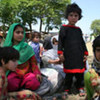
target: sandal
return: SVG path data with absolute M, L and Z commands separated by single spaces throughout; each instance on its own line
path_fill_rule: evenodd
M 79 95 L 80 97 L 85 96 L 85 91 L 82 89 L 79 90 Z

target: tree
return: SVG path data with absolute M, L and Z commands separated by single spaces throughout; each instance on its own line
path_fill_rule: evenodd
M 53 30 L 51 29 L 56 28 L 58 29 L 62 23 L 62 19 L 64 16 L 64 11 L 67 4 L 70 3 L 70 0 L 0 0 L 0 21 L 3 25 L 3 27 L 8 26 L 9 28 L 10 24 L 11 24 L 15 22 L 19 22 L 23 24 L 24 25 L 29 27 L 29 30 L 32 30 L 32 25 L 37 24 L 38 20 L 37 22 L 38 18 L 40 21 L 40 33 L 42 29 L 42 25 L 46 25 L 45 30 L 49 32 L 49 30 Z M 5 28 L 4 30 L 6 30 Z
M 91 30 L 93 30 L 92 36 L 93 35 L 95 37 L 99 35 L 100 35 L 100 20 L 94 20 L 91 25 Z
M 52 29 L 56 27 L 56 28 L 60 25 L 61 25 L 62 20 L 61 22 L 62 17 L 64 17 L 64 11 L 67 4 L 70 3 L 70 0 L 38 0 L 34 1 L 36 2 L 34 6 L 34 8 L 36 11 L 36 15 L 39 20 L 40 18 L 40 33 L 42 29 L 42 26 L 43 24 L 46 25 L 45 31 L 46 30 L 50 31 L 48 30 L 51 29 Z
M 71 0 L 50 0 L 52 1 L 49 0 L 49 3 L 48 3 L 50 7 L 50 9 L 49 13 L 47 13 L 46 21 L 46 25 L 45 30 L 45 32 L 47 28 L 48 33 L 50 29 L 51 30 L 54 28 L 59 29 L 60 25 L 61 27 L 62 21 L 63 19 L 64 21 L 64 15 L 65 9 L 68 3 L 69 5 L 70 1 Z
M 34 10 L 35 0 L 19 0 L 20 4 L 19 5 L 19 11 L 17 15 L 17 16 L 21 18 L 21 21 L 23 25 L 28 25 L 29 26 L 29 30 L 32 31 L 32 24 L 37 24 L 37 21 L 35 13 L 37 11 Z
M 6 32 L 7 31 L 10 24 L 12 24 L 12 23 L 17 21 L 18 22 L 19 21 L 16 16 L 17 8 L 17 2 L 16 4 L 17 0 L 13 0 L 15 1 L 11 0 L 7 1 L 9 0 L 1 0 L 0 3 L 0 21 L 2 24 L 2 30 L 5 34 Z

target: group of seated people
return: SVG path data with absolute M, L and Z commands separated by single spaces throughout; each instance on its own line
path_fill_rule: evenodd
M 51 46 L 48 50 L 48 48 L 44 48 L 42 51 L 42 55 L 41 53 L 40 56 L 38 56 L 40 47 L 38 42 L 33 44 L 31 41 L 29 44 L 25 42 L 25 32 L 24 28 L 21 24 L 17 23 L 15 23 L 11 25 L 7 34 L 5 41 L 3 45 L 5 47 L 0 48 L 0 100 L 8 100 L 6 99 L 13 100 L 40 100 L 45 99 L 43 100 L 48 100 L 46 97 L 51 98 L 50 100 L 57 100 L 57 96 L 59 97 L 60 95 L 54 95 L 57 91 L 63 92 L 64 84 L 65 73 L 63 71 L 63 65 L 60 60 L 57 53 L 58 39 L 58 35 L 52 37 L 51 40 Z M 87 93 L 86 100 L 92 100 L 93 98 L 97 100 L 99 100 L 100 96 L 100 76 L 99 78 L 100 72 L 100 36 L 99 36 L 94 40 L 93 45 L 94 58 L 92 66 L 84 75 L 84 81 L 86 89 L 86 95 Z M 61 100 L 66 100 L 67 97 L 68 96 L 63 93 L 61 96 Z M 38 41 L 38 34 L 37 37 L 34 38 L 34 36 L 32 37 L 36 40 L 34 41 Z M 40 59 L 41 60 L 43 64 L 41 69 Z M 36 47 L 35 49 L 32 47 Z
M 36 54 L 32 47 L 27 43 L 25 41 L 25 32 L 24 28 L 21 24 L 17 23 L 15 23 L 11 25 L 9 29 L 5 40 L 3 44 L 3 46 L 0 50 L 0 55 L 1 67 L 0 85 L 0 99 L 3 100 L 7 100 L 9 97 L 10 99 L 12 98 L 16 100 L 39 100 L 41 99 L 40 95 L 41 96 L 47 93 L 48 95 L 53 93 L 58 89 L 57 82 L 55 84 L 55 80 L 51 81 L 48 81 L 52 78 L 54 78 L 53 73 L 52 76 L 43 74 L 42 71 L 47 70 L 45 69 L 41 69 L 38 67 L 38 63 L 37 59 L 35 55 Z M 57 80 L 59 72 L 55 71 L 57 70 L 50 70 L 53 71 L 56 75 L 55 77 Z M 62 75 L 61 78 L 62 80 Z

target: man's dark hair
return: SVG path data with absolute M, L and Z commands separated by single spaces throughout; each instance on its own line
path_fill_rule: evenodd
M 96 47 L 100 47 L 100 35 L 98 36 L 97 36 L 93 42 L 92 48 L 93 46 L 93 52 L 95 52 L 96 48 Z
M 82 11 L 80 7 L 75 3 L 71 4 L 70 4 L 66 7 L 65 16 L 66 20 L 68 17 L 69 13 L 74 12 L 78 13 L 79 15 L 79 21 L 81 19 L 82 15 L 81 16 Z
M 5 64 L 9 62 L 10 60 L 14 60 L 12 61 L 20 59 L 19 58 L 19 52 L 15 49 L 11 47 L 0 47 L 0 66 L 2 66 L 1 60 L 4 59 L 2 60 L 6 63 Z

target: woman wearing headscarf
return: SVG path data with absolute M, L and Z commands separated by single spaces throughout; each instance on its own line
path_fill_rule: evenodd
M 100 36 L 96 37 L 96 38 L 93 42 L 93 49 L 94 57 L 92 66 L 89 70 L 89 71 L 85 73 L 84 78 L 85 85 L 87 93 L 87 97 L 86 100 L 100 100 Z M 97 99 L 92 99 L 95 98 Z
M 52 100 L 56 99 L 59 100 L 57 99 L 65 100 L 67 97 L 67 95 L 63 96 L 65 95 L 60 93 L 56 94 L 53 93 L 56 93 L 58 89 L 62 88 L 65 76 L 65 73 L 63 71 L 63 64 L 61 64 L 61 62 L 59 58 L 58 57 L 57 50 L 58 52 L 58 35 L 56 35 L 52 37 L 51 40 L 52 49 L 50 49 L 46 51 L 43 52 L 42 59 L 44 68 L 41 68 L 41 73 L 45 75 L 45 77 L 46 75 L 49 81 L 50 81 L 52 85 L 51 84 L 50 94 L 54 94 L 52 98 L 51 96 Z
M 15 23 L 11 25 L 8 31 L 7 36 L 4 43 L 4 46 L 11 46 L 17 50 L 19 51 L 20 55 L 20 57 L 18 61 L 18 65 L 16 69 L 16 72 L 7 71 L 6 75 L 8 79 L 8 91 L 13 92 L 11 91 L 16 91 L 22 89 L 36 90 L 40 86 L 41 78 L 41 74 L 39 69 L 38 68 L 36 58 L 35 58 L 33 49 L 26 43 L 24 42 L 25 40 L 25 31 L 24 27 L 20 24 L 19 23 Z
M 59 60 L 57 52 L 58 48 L 58 35 L 56 35 L 52 37 L 51 40 L 52 49 L 50 49 L 44 52 L 42 58 L 42 60 L 45 68 L 46 67 L 53 68 L 60 72 L 62 74 L 63 78 L 65 77 L 65 73 L 63 71 L 63 66 L 60 61 L 60 58 Z

